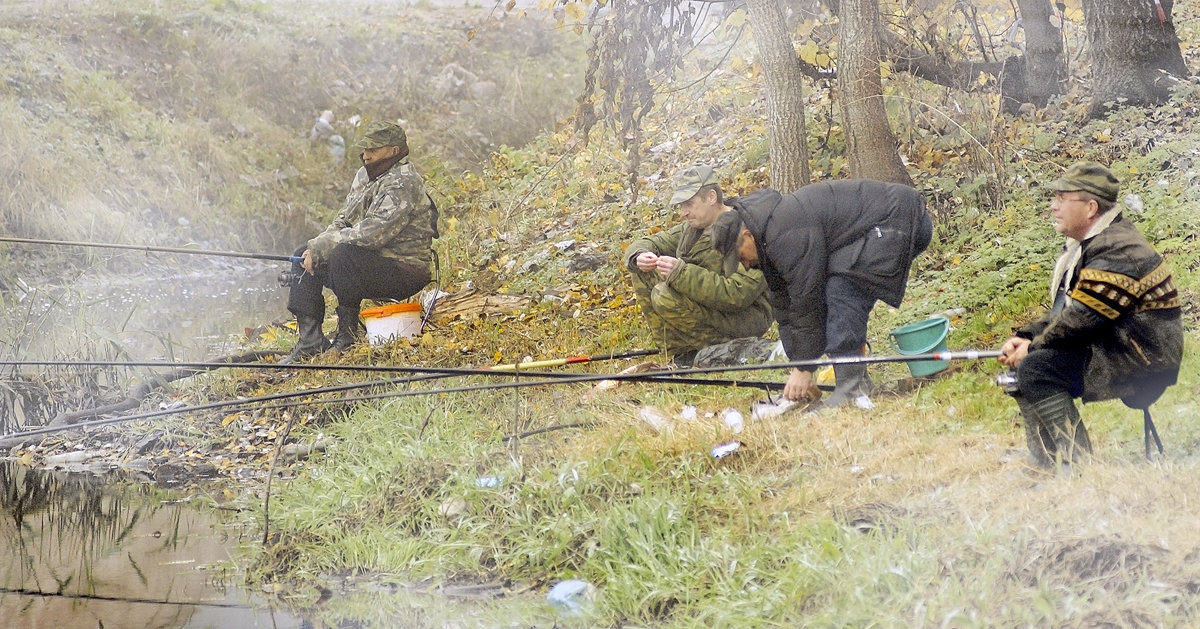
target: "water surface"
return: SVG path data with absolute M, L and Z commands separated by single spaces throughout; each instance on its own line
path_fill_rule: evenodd
M 165 491 L 154 486 L 125 481 L 119 477 L 35 470 L 10 462 L 0 462 L 0 554 L 0 626 L 7 628 L 52 628 L 59 629 L 109 627 L 167 628 L 302 627 L 302 621 L 239 588 L 242 581 L 231 561 L 239 556 L 238 548 L 253 543 L 253 532 L 235 521 L 232 513 L 203 507 L 186 494 Z

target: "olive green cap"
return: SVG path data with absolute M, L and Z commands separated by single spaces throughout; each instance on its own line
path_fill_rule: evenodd
M 404 129 L 395 123 L 384 121 L 373 121 L 366 126 L 362 137 L 356 142 L 355 147 L 362 149 L 372 149 L 389 146 L 407 147 L 406 136 Z
M 705 165 L 696 165 L 683 168 L 674 177 L 675 189 L 670 201 L 671 205 L 683 203 L 695 196 L 703 186 L 718 183 L 714 170 L 710 167 Z
M 1117 177 L 1105 167 L 1096 162 L 1088 161 L 1082 161 L 1070 166 L 1061 177 L 1048 184 L 1049 189 L 1059 192 L 1068 191 L 1084 191 L 1111 202 L 1117 202 L 1120 182 Z

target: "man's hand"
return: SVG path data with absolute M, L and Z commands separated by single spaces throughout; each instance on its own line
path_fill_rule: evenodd
M 657 256 L 656 267 L 658 272 L 664 279 L 668 276 L 674 268 L 680 264 L 680 260 L 677 258 L 669 256 Z
M 641 252 L 635 259 L 635 264 L 640 271 L 647 272 L 651 272 L 656 270 L 659 257 L 654 252 Z
M 999 362 L 1009 367 L 1016 368 L 1027 355 L 1029 346 L 1031 341 L 1022 337 L 1018 337 L 1014 336 L 1009 338 L 1003 345 L 1000 350 Z
M 813 374 L 811 371 L 803 371 L 793 367 L 783 391 L 783 398 L 794 401 L 809 402 L 818 400 L 821 396 L 820 390 L 812 380 Z
M 302 259 L 300 263 L 301 267 L 310 275 L 315 275 L 314 263 L 312 255 L 310 250 L 306 249 L 302 255 Z

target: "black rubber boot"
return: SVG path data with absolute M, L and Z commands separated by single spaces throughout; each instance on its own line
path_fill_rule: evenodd
M 1054 460 L 1061 464 L 1071 464 L 1091 454 L 1092 450 L 1089 436 L 1076 407 L 1072 396 L 1066 392 L 1059 392 L 1036 402 L 1033 405 L 1045 428 L 1049 432 L 1054 444 Z
M 360 311 L 358 307 L 345 307 L 339 306 L 336 311 L 338 319 L 337 330 L 330 349 L 339 353 L 345 351 L 364 337 L 365 328 L 360 320 Z
M 322 329 L 323 318 L 304 315 L 297 315 L 297 324 L 300 337 L 296 345 L 288 355 L 279 361 L 279 364 L 289 364 L 323 353 L 330 347 L 330 343 L 323 334 Z
M 830 408 L 837 407 L 849 403 L 854 403 L 859 396 L 869 396 L 871 386 L 870 381 L 866 374 L 866 365 L 856 364 L 839 365 L 835 363 L 834 367 L 835 381 L 835 390 L 829 397 L 823 401 L 823 406 Z
M 1052 434 L 1043 423 L 1033 403 L 1018 394 L 1014 396 L 1022 415 L 1026 438 L 1030 456 L 1029 462 L 1031 466 L 1042 469 L 1053 468 L 1056 448 Z

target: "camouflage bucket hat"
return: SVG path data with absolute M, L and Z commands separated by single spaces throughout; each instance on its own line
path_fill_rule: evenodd
M 673 179 L 676 187 L 670 201 L 671 206 L 682 203 L 693 197 L 704 186 L 718 183 L 714 170 L 710 167 L 705 165 L 695 165 L 684 168 L 677 173 Z
M 1116 202 L 1119 190 L 1119 179 L 1110 171 L 1099 163 L 1088 161 L 1083 161 L 1070 166 L 1061 177 L 1047 185 L 1052 191 L 1084 191 L 1111 202 Z
M 389 146 L 407 147 L 406 136 L 404 129 L 395 123 L 384 121 L 377 121 L 368 124 L 364 130 L 363 136 L 355 143 L 355 147 L 361 149 L 372 149 Z

